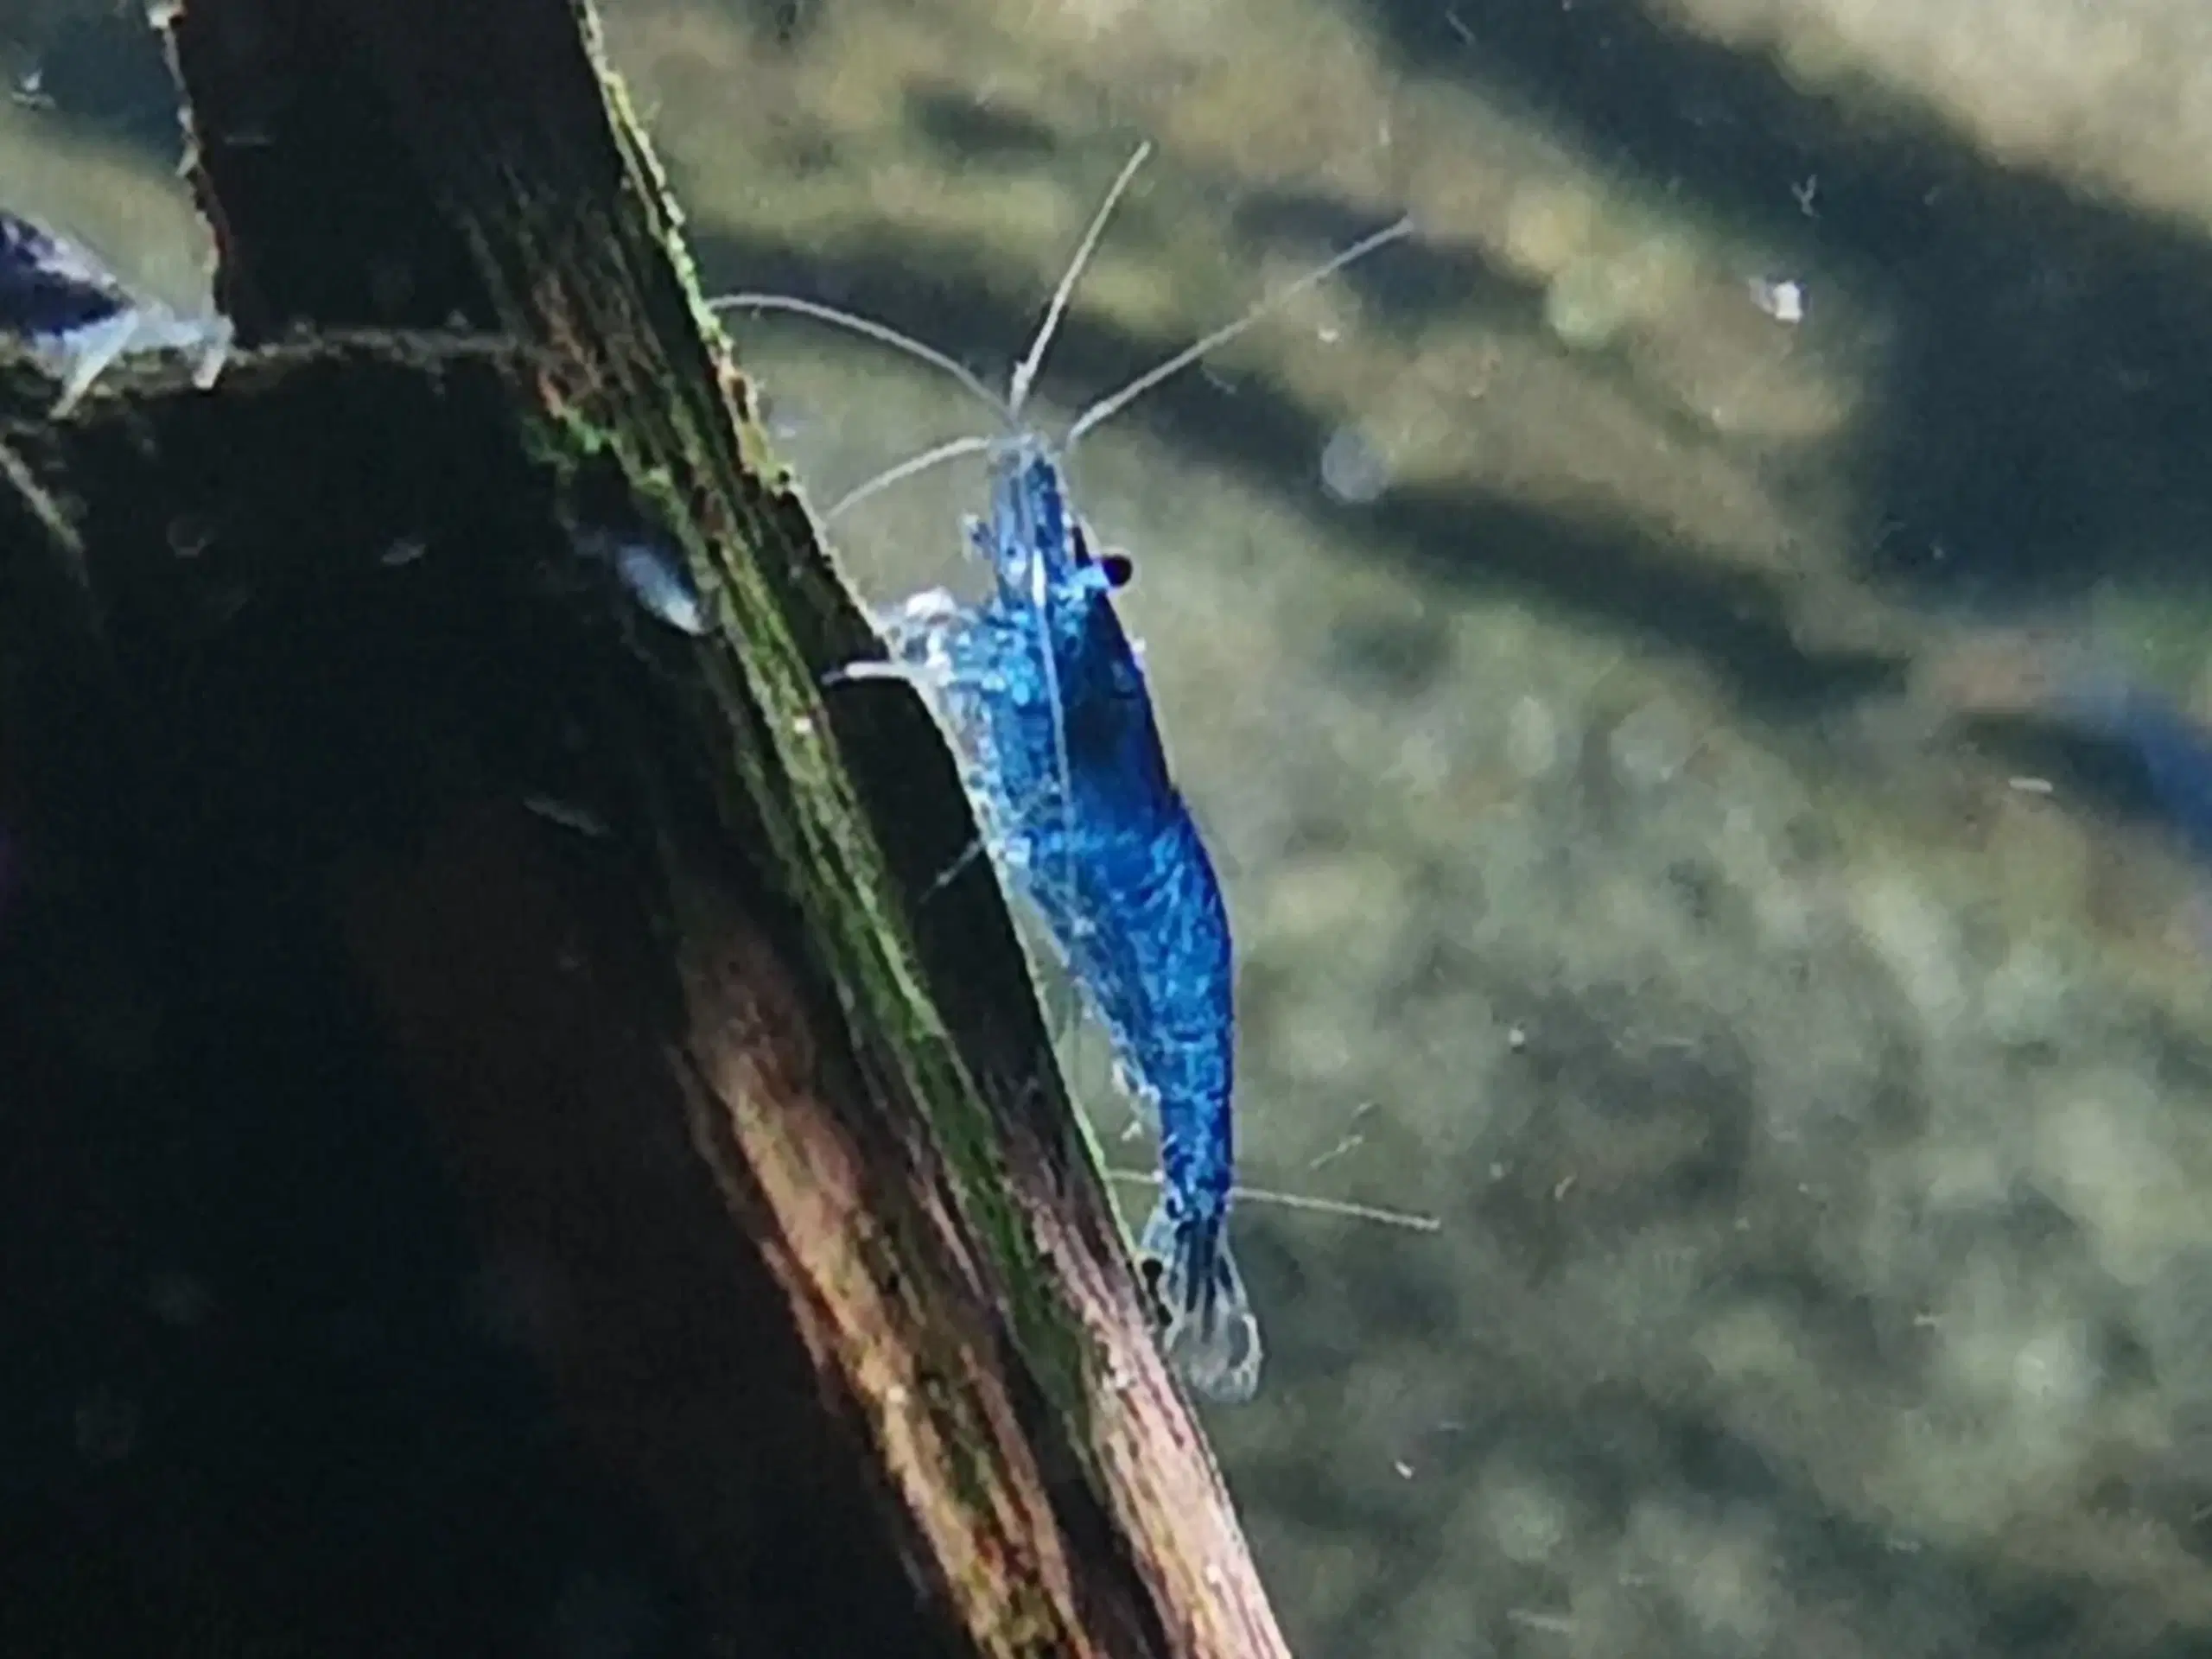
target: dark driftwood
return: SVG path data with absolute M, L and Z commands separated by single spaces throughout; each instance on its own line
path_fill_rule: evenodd
M 747 387 L 707 335 L 662 179 L 600 61 L 590 15 L 560 0 L 188 0 L 167 20 L 195 143 L 193 181 L 219 242 L 219 293 L 248 348 L 211 395 L 162 365 L 123 372 L 57 427 L 35 372 L 0 362 L 0 814 L 38 867 L 79 862 L 110 906 L 167 1022 L 133 1074 L 132 1099 L 236 1103 L 382 1141 L 377 1113 L 419 1112 L 499 1294 L 499 1327 L 548 1377 L 589 1489 L 631 1509 L 680 1564 L 688 1616 L 661 1639 L 700 1651 L 1245 1655 L 1282 1650 L 1205 1441 L 1156 1357 L 1097 1167 L 1062 1091 L 1002 903 L 982 867 L 918 903 L 974 833 L 944 750 L 912 698 L 891 687 L 823 695 L 820 672 L 869 648 L 864 625 L 748 419 Z M 228 1595 L 206 1563 L 164 1603 L 221 1652 L 284 1648 L 313 1630 L 318 1651 L 453 1650 L 486 1595 L 395 1587 L 326 1630 L 261 1580 Z M 630 521 L 658 524 L 690 558 L 716 626 L 696 643 L 645 618 L 565 531 Z M 0 1057 L 78 1124 L 96 1084 L 81 1052 L 29 1016 L 0 1026 Z M 13 918 L 23 963 L 80 917 L 41 879 Z M 321 1021 L 312 1055 L 272 1060 L 248 1035 Z M 120 1631 L 104 1603 L 72 1630 Z

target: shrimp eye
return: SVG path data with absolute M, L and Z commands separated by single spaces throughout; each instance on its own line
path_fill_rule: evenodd
M 1105 553 L 1097 561 L 1110 589 L 1118 590 L 1127 586 L 1134 578 L 1134 561 L 1125 553 L 1116 550 Z

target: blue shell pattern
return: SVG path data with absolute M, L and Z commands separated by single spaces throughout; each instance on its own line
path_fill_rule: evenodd
M 976 550 L 995 569 L 991 597 L 959 614 L 942 640 L 950 662 L 938 690 L 995 857 L 1039 913 L 1085 999 L 1107 1029 L 1126 1082 L 1158 1118 L 1164 1195 L 1142 1244 L 1165 1259 L 1172 1321 L 1180 1303 L 1198 1359 L 1193 1379 L 1225 1397 L 1248 1393 L 1235 1359 L 1206 1359 L 1224 1338 L 1256 1359 L 1256 1334 L 1218 1332 L 1220 1315 L 1249 1323 L 1225 1232 L 1232 1181 L 1233 977 L 1230 925 L 1217 877 L 1185 804 L 1173 784 L 1141 670 L 1109 599 L 1111 583 L 1070 515 L 1057 467 L 1039 444 L 1016 441 L 994 459 L 991 516 L 971 530 Z M 1053 740 L 1055 697 L 1066 752 Z
M 16 214 L 0 209 L 0 329 L 29 338 L 52 338 L 115 318 L 131 305 L 130 298 L 113 276 L 81 250 Z

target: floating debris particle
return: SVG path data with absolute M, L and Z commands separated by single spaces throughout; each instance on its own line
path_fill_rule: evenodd
M 1793 327 L 1802 321 L 1806 313 L 1803 286 L 1795 280 L 1754 277 L 1746 286 L 1754 304 L 1764 313 L 1778 322 Z

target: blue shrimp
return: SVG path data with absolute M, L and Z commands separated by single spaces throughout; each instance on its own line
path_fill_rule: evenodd
M 737 295 L 717 307 L 791 311 L 852 329 L 939 367 L 1006 419 L 1009 436 L 957 440 L 890 470 L 830 508 L 830 518 L 874 492 L 960 454 L 988 456 L 990 515 L 967 525 L 969 548 L 993 569 L 992 592 L 975 606 L 930 589 L 877 618 L 891 658 L 842 670 L 842 677 L 904 677 L 925 694 L 948 731 L 994 863 L 1036 912 L 1080 995 L 1108 1033 L 1122 1084 L 1159 1127 L 1162 1193 L 1139 1239 L 1138 1251 L 1156 1270 L 1166 1354 L 1195 1389 L 1217 1401 L 1244 1402 L 1255 1393 L 1263 1356 L 1259 1328 L 1227 1236 L 1233 1180 L 1234 968 L 1230 923 L 1217 875 L 1186 804 L 1172 781 L 1144 676 L 1110 599 L 1131 574 L 1126 557 L 1095 558 L 1067 500 L 1061 467 L 1080 437 L 1149 389 L 1244 330 L 1282 301 L 1411 230 L 1404 219 L 1362 242 L 1084 411 L 1056 451 L 1021 425 L 1020 411 L 1077 279 L 1150 146 L 1139 146 L 1094 218 L 1003 400 L 950 358 L 872 321 L 787 296 Z
M 205 390 L 217 379 L 232 344 L 233 329 L 227 317 L 184 317 L 153 299 L 135 296 L 88 251 L 12 213 L 0 208 L 0 329 L 20 339 L 63 386 L 53 412 L 58 418 L 73 409 L 105 371 L 127 353 L 175 350 L 194 357 L 195 382 Z
M 1017 442 L 993 457 L 990 518 L 971 526 L 971 545 L 995 570 L 994 591 L 979 607 L 947 607 L 933 594 L 889 620 L 894 661 L 929 692 L 950 731 L 995 861 L 1039 914 L 1064 965 L 1109 1036 L 1123 1084 L 1159 1127 L 1162 1188 L 1138 1248 L 1159 1268 L 1168 1357 L 1209 1398 L 1240 1402 L 1256 1390 L 1263 1347 L 1226 1231 L 1233 1179 L 1233 957 L 1229 918 L 1218 878 L 1185 802 L 1173 783 L 1142 672 L 1109 597 L 1128 572 L 1124 562 L 1093 559 L 1082 530 L 1070 519 L 1058 467 L 1036 445 Z
M 2171 702 L 2112 665 L 2097 649 L 2034 628 L 1970 633 L 1952 652 L 1937 656 L 1929 683 L 1941 703 L 1967 715 L 2045 721 L 2123 755 L 2139 772 L 2158 811 L 2197 857 L 2212 860 L 2212 731 Z
M 2134 757 L 2157 804 L 2198 859 L 2212 859 L 2212 733 L 2162 698 L 2116 676 L 2092 671 L 2063 680 L 2053 699 L 2053 711 L 2075 727 L 2120 747 Z

